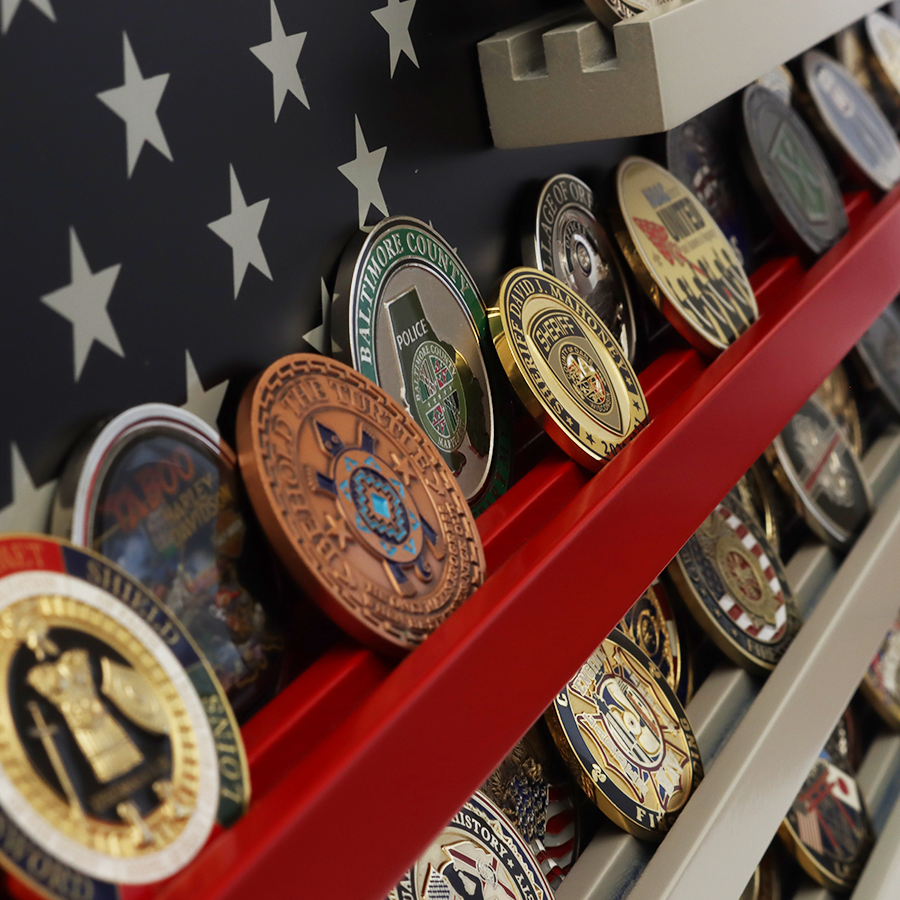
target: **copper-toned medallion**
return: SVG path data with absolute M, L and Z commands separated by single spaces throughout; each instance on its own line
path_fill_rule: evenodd
M 309 353 L 280 358 L 246 389 L 238 411 L 237 438 L 240 464 L 248 492 L 267 535 L 291 574 L 340 626 L 368 645 L 385 652 L 399 653 L 420 643 L 483 582 L 485 562 L 479 535 L 469 507 L 450 469 L 424 433 L 401 406 L 376 385 L 347 366 Z

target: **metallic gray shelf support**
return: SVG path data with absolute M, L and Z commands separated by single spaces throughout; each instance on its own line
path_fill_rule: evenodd
M 873 0 L 703 0 L 671 0 L 657 8 L 618 23 L 610 34 L 580 7 L 510 28 L 480 42 L 478 48 L 484 90 L 495 146 L 505 148 L 540 146 L 654 133 L 673 128 L 877 7 Z
M 584 852 L 556 894 L 557 900 L 616 900 L 628 896 L 633 900 L 643 886 L 642 876 L 655 851 L 659 854 L 666 851 L 687 815 L 687 810 L 658 850 L 610 826 L 601 830 Z M 688 707 L 688 714 L 697 735 L 709 777 L 719 768 L 717 757 L 735 743 L 729 741 L 752 707 L 764 683 L 725 661 L 707 678 Z M 838 557 L 821 543 L 811 542 L 795 553 L 786 570 L 805 617 L 810 618 L 838 571 Z M 890 429 L 871 446 L 862 463 L 879 505 L 900 474 L 900 429 Z M 860 774 L 868 799 L 884 789 L 885 779 L 896 778 L 900 764 L 900 738 L 889 737 L 873 743 Z M 722 892 L 717 870 L 707 886 L 709 897 L 738 896 L 763 849 L 771 840 L 781 819 L 779 814 L 758 854 L 747 863 L 751 869 L 735 891 Z M 795 789 L 786 796 L 783 805 L 785 809 L 846 703 L 829 701 L 829 723 Z M 900 483 L 891 490 L 896 509 L 893 521 L 900 547 Z M 693 844 L 699 845 L 706 837 L 700 817 L 694 824 Z M 859 673 L 845 697 L 850 698 L 871 655 L 864 654 Z M 855 552 L 846 561 L 859 574 L 861 556 Z M 888 615 L 878 639 L 892 619 Z M 817 617 L 821 628 L 826 613 Z M 684 843 L 691 844 L 691 835 L 684 836 Z M 735 852 L 728 851 L 730 866 Z M 697 898 L 708 896 L 698 892 Z

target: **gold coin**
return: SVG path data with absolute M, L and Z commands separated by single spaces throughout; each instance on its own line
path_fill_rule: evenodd
M 491 331 L 500 361 L 525 407 L 564 451 L 586 468 L 597 470 L 613 458 L 645 423 L 648 413 L 645 399 L 635 373 L 612 335 L 581 297 L 557 279 L 536 269 L 518 268 L 508 273 L 501 283 L 494 307 L 488 313 Z
M 861 457 L 864 449 L 861 423 L 858 409 L 845 369 L 839 364 L 826 378 L 815 392 L 815 396 L 820 400 L 834 417 L 846 436 L 857 456 Z
M 684 338 L 702 353 L 714 356 L 736 340 L 759 316 L 752 288 L 731 244 L 708 212 L 690 190 L 663 167 L 644 158 L 632 156 L 619 163 L 616 179 L 618 206 L 612 210 L 616 237 L 642 288 Z

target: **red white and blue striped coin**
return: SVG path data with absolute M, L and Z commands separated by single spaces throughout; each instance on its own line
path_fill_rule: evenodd
M 774 668 L 800 627 L 800 612 L 787 581 L 782 564 L 768 543 L 762 531 L 747 512 L 738 506 L 723 502 L 717 506 L 679 552 L 669 567 L 669 571 L 691 613 L 720 649 L 737 664 L 755 673 L 766 673 Z

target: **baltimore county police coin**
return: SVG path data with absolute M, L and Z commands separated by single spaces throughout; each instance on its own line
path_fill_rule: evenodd
M 817 884 L 834 891 L 849 891 L 857 881 L 874 842 L 874 833 L 859 786 L 854 777 L 823 758 L 818 758 L 814 764 L 778 832 L 785 845 L 807 873 Z
M 869 381 L 880 391 L 895 413 L 900 415 L 900 312 L 893 302 L 882 313 L 870 327 L 857 344 L 856 349 Z
M 273 596 L 273 584 L 266 577 L 266 545 L 247 520 L 235 455 L 214 429 L 192 413 L 164 404 L 144 404 L 120 414 L 92 434 L 71 454 L 54 498 L 53 531 L 106 556 L 145 584 L 186 626 L 215 671 L 239 717 L 245 717 L 274 693 L 279 673 L 283 640 L 273 629 L 259 598 Z
M 780 543 L 780 526 L 771 478 L 762 463 L 758 461 L 743 475 L 730 493 L 753 518 L 756 523 L 762 530 L 771 548 L 778 554 Z
M 429 226 L 412 217 L 394 216 L 381 221 L 368 235 L 362 234 L 348 246 L 341 263 L 332 318 L 333 338 L 341 349 L 339 356 L 402 403 L 441 454 L 476 513 L 484 509 L 504 491 L 508 482 L 511 452 L 511 412 L 488 338 L 484 305 L 473 280 L 453 248 Z
M 545 737 L 543 723 L 539 722 L 528 731 L 488 779 L 482 789 L 500 808 L 526 842 L 552 888 L 557 889 L 579 855 L 581 847 L 581 830 L 580 813 L 583 797 Z
M 219 683 L 185 630 L 144 587 L 97 554 L 41 535 L 0 536 L 0 789 L 0 863 L 46 897 L 90 897 L 112 900 L 119 895 L 114 885 L 159 882 L 183 868 L 202 849 L 216 821 L 230 825 L 245 809 L 249 800 L 249 779 L 240 733 Z
M 818 256 L 833 246 L 848 229 L 848 221 L 836 179 L 817 141 L 798 113 L 773 93 L 760 85 L 754 84 L 745 89 L 742 100 L 743 138 L 741 149 L 745 169 L 757 193 L 783 240 L 803 254 Z
M 756 674 L 765 674 L 774 669 L 799 629 L 801 617 L 781 563 L 751 516 L 735 504 L 722 503 L 718 505 L 670 563 L 669 571 L 681 595 L 694 617 L 721 650 L 738 665 Z
M 792 75 L 786 65 L 780 65 L 756 80 L 756 83 L 771 91 L 785 104 L 791 105 L 796 89 L 796 85 Z
M 616 178 L 618 205 L 613 211 L 616 237 L 641 286 L 683 337 L 704 354 L 714 355 L 727 347 L 758 318 L 757 304 L 747 277 L 729 241 L 709 213 L 692 193 L 664 168 L 644 158 L 632 156 L 619 163 Z
M 432 442 L 398 403 L 370 380 L 341 363 L 311 354 L 295 354 L 276 361 L 245 389 L 238 411 L 237 432 L 240 466 L 250 498 L 269 540 L 293 577 L 338 624 L 361 641 L 381 651 L 399 654 L 419 644 L 483 582 L 485 563 L 479 532 L 457 481 Z
M 507 274 L 500 285 L 495 307 L 489 311 L 490 328 L 500 361 L 525 407 L 564 451 L 588 469 L 599 470 L 644 426 L 648 413 L 645 398 L 634 372 L 615 339 L 591 309 L 574 291 L 553 277 L 535 269 L 517 268 Z
M 900 613 L 887 632 L 878 651 L 869 665 L 861 686 L 863 694 L 882 719 L 895 731 L 900 731 Z
M 529 847 L 504 814 L 485 794 L 477 791 L 435 839 L 389 895 L 390 900 L 553 900 L 552 891 Z
M 690 664 L 683 650 L 675 617 L 662 581 L 657 579 L 632 606 L 618 624 L 618 629 L 639 647 L 657 667 L 676 694 L 682 705 L 686 706 L 692 691 L 692 673 Z
M 697 742 L 682 706 L 664 677 L 638 646 L 614 629 L 564 687 L 545 715 L 560 752 L 583 790 L 612 821 L 633 835 L 646 840 L 661 841 L 685 805 L 703 775 Z
M 614 250 L 606 234 L 596 217 L 593 191 L 584 182 L 570 175 L 562 174 L 553 177 L 542 186 L 536 205 L 536 216 L 530 208 L 526 217 L 522 244 L 524 264 L 551 274 L 565 283 L 580 296 L 600 319 L 617 341 L 630 362 L 635 358 L 636 324 L 629 290 Z
M 745 269 L 751 266 L 750 247 L 746 225 L 739 204 L 737 190 L 728 161 L 711 131 L 700 117 L 696 117 L 665 133 L 666 165 L 669 171 L 690 190 L 712 216 L 732 245 Z
M 806 85 L 811 101 L 806 107 L 815 122 L 819 122 L 820 130 L 849 163 L 851 172 L 886 192 L 900 181 L 900 144 L 894 131 L 872 97 L 861 88 L 847 69 L 834 59 L 819 51 L 812 50 L 804 54 L 802 64 Z
M 793 501 L 797 511 L 817 536 L 834 547 L 847 547 L 869 518 L 872 510 L 871 492 L 859 460 L 835 419 L 815 397 L 811 397 L 776 438 L 766 453 L 780 486 Z
M 836 420 L 857 456 L 861 457 L 863 449 L 862 427 L 859 412 L 846 371 L 839 363 L 816 390 L 815 395 Z

